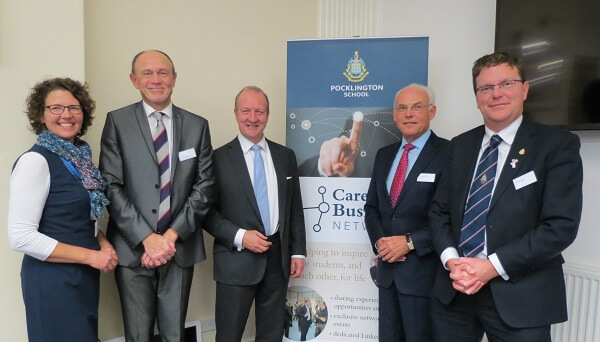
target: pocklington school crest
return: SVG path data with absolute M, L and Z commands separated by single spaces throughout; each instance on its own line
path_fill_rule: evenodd
M 349 60 L 346 71 L 342 74 L 351 82 L 360 82 L 364 80 L 364 79 L 369 73 L 366 68 L 365 63 L 363 59 L 359 57 L 359 52 L 355 50 L 354 57 Z

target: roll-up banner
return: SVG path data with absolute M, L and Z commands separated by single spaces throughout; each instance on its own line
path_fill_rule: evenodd
M 306 227 L 307 251 L 306 262 L 303 277 L 289 281 L 287 309 L 293 316 L 289 332 L 283 341 L 301 341 L 301 335 L 306 335 L 306 341 L 378 341 L 378 292 L 374 278 L 376 259 L 364 225 L 364 206 L 375 156 L 379 148 L 398 141 L 401 137 L 392 116 L 393 101 L 398 90 L 412 83 L 428 84 L 428 37 L 396 37 L 289 41 L 287 47 L 287 97 L 286 144 L 295 151 L 298 161 Z M 309 314 L 300 315 L 306 307 L 310 307 Z

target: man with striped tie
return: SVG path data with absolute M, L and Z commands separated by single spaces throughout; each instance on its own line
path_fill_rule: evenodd
M 108 185 L 106 193 L 111 202 L 109 209 L 108 237 L 119 256 L 119 264 L 115 270 L 115 277 L 120 295 L 126 341 L 150 341 L 157 320 L 162 341 L 183 341 L 184 326 L 193 274 L 194 264 L 205 259 L 202 224 L 212 202 L 214 181 L 211 144 L 208 123 L 205 119 L 171 104 L 171 97 L 177 76 L 172 60 L 162 51 L 150 50 L 137 53 L 132 62 L 131 81 L 142 97 L 142 101 L 108 113 L 101 141 L 100 170 Z
M 529 86 L 521 61 L 507 53 L 497 52 L 482 57 L 475 62 L 472 71 L 473 86 L 477 105 L 483 116 L 484 125 L 457 136 L 451 141 L 449 159 L 432 202 L 429 217 L 435 246 L 444 267 L 439 268 L 435 279 L 432 303 L 432 312 L 435 340 L 442 342 L 459 342 L 480 341 L 485 331 L 489 341 L 550 341 L 550 325 L 567 320 L 565 287 L 562 269 L 564 261 L 561 252 L 571 244 L 576 237 L 582 209 L 582 163 L 579 153 L 580 143 L 578 137 L 561 128 L 534 123 L 523 116 L 524 104 L 528 94 Z

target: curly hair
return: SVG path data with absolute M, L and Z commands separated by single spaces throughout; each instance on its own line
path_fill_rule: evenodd
M 79 102 L 82 107 L 83 115 L 83 120 L 80 132 L 76 135 L 79 137 L 86 133 L 94 118 L 92 114 L 95 112 L 96 104 L 89 94 L 89 88 L 86 82 L 83 84 L 78 81 L 67 78 L 53 78 L 37 83 L 31 90 L 26 102 L 27 107 L 25 113 L 28 118 L 31 130 L 36 134 L 40 134 L 43 130 L 47 129 L 43 121 L 46 103 L 45 102 L 49 93 L 55 90 L 64 90 L 70 92 Z

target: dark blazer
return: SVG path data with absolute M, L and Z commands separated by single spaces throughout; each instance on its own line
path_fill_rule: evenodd
M 108 184 L 106 194 L 111 203 L 108 207 L 110 215 L 107 234 L 119 257 L 119 264 L 128 267 L 138 266 L 144 250 L 142 240 L 156 230 L 160 190 L 160 180 L 156 155 L 148 122 L 142 103 L 142 101 L 108 113 L 102 136 L 99 168 Z M 188 267 L 205 259 L 202 226 L 202 222 L 210 207 L 213 194 L 212 186 L 214 181 L 212 163 L 212 150 L 208 122 L 203 118 L 173 105 L 173 149 L 171 159 L 171 225 L 179 236 L 176 245 L 175 261 L 182 267 Z M 193 149 L 196 156 L 182 161 L 178 153 Z
M 267 263 L 267 253 L 254 253 L 247 249 L 240 251 L 234 246 L 234 238 L 239 229 L 256 230 L 265 233 L 248 171 L 239 140 L 237 137 L 230 142 L 215 150 L 214 154 L 216 202 L 207 219 L 206 230 L 215 237 L 213 252 L 214 256 L 214 279 L 218 282 L 230 285 L 252 285 L 258 283 L 263 277 Z M 291 255 L 306 255 L 304 219 L 296 160 L 293 150 L 268 140 L 267 141 L 276 173 L 279 197 L 279 211 L 278 230 L 281 242 L 282 268 L 285 279 L 289 279 Z
M 513 328 L 522 328 L 549 325 L 567 320 L 565 289 L 562 267 L 564 260 L 561 253 L 576 237 L 582 209 L 582 164 L 579 152 L 580 144 L 578 137 L 560 128 L 541 125 L 524 118 L 519 128 L 493 193 L 487 220 L 487 242 L 488 254 L 496 253 L 500 262 L 510 278 L 507 282 L 499 276 L 491 280 L 489 285 L 501 319 Z M 453 138 L 450 145 L 448 164 L 433 200 L 430 212 L 430 223 L 434 236 L 435 249 L 439 254 L 448 247 L 457 248 L 464 209 L 484 133 L 485 127 L 481 126 Z M 447 270 L 440 267 L 435 281 L 434 294 L 442 303 L 449 304 L 456 292 L 452 287 Z M 513 180 L 534 171 L 536 181 L 517 190 Z
M 431 291 L 436 268 L 439 261 L 434 252 L 431 233 L 429 228 L 427 215 L 432 198 L 442 173 L 448 140 L 439 137 L 432 132 L 406 179 L 395 207 L 391 206 L 389 194 L 387 188 L 386 181 L 396 155 L 401 146 L 401 142 L 394 143 L 380 149 L 377 154 L 365 205 L 365 221 L 368 234 L 375 253 L 374 245 L 382 237 L 402 235 L 410 233 L 415 247 L 414 251 L 407 254 L 404 262 L 389 263 L 379 260 L 377 267 L 378 286 L 389 287 L 393 281 L 398 291 L 404 294 L 420 296 L 431 296 Z M 434 182 L 418 182 L 417 178 L 424 173 L 435 174 Z

